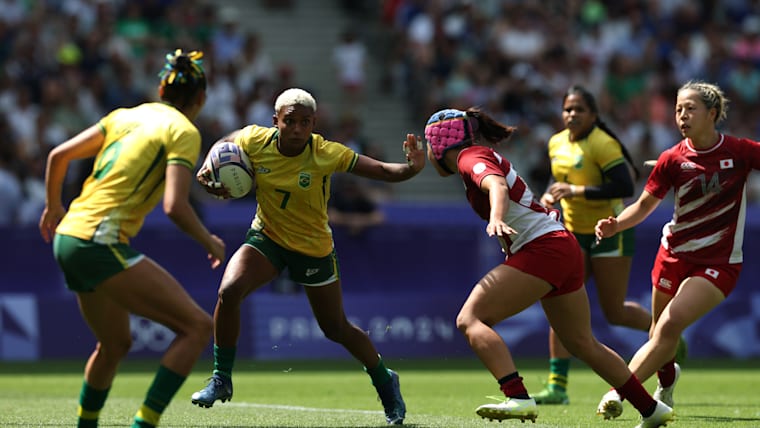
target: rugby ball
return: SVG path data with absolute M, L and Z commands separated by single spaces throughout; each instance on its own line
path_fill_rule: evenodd
M 248 194 L 254 186 L 254 173 L 248 156 L 240 147 L 233 143 L 229 142 L 222 142 L 213 146 L 209 154 L 210 166 L 215 181 L 222 183 L 229 191 L 231 198 L 240 198 Z

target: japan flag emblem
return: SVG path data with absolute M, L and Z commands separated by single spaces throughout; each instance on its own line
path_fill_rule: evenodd
M 724 160 L 720 160 L 720 169 L 730 169 L 734 167 L 733 159 L 722 159 Z

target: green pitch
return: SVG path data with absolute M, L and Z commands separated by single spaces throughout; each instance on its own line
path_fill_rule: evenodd
M 223 404 L 218 402 L 210 410 L 192 406 L 189 397 L 195 391 L 203 387 L 212 365 L 208 360 L 199 363 L 163 416 L 161 427 L 346 427 L 385 427 L 381 406 L 367 377 L 354 360 L 319 362 L 309 361 L 238 362 L 234 371 L 234 400 Z M 500 424 L 481 419 L 473 412 L 477 406 L 491 401 L 485 396 L 499 395 L 498 386 L 477 360 L 398 360 L 388 356 L 388 365 L 399 372 L 402 390 L 408 409 L 405 425 L 411 427 L 530 427 L 602 427 L 611 428 L 634 427 L 638 422 L 638 413 L 626 402 L 623 416 L 612 421 L 604 421 L 595 414 L 596 405 L 608 386 L 577 360 L 571 367 L 569 389 L 571 404 L 564 406 L 540 406 L 536 423 L 507 420 Z M 683 366 L 683 373 L 676 390 L 676 421 L 668 426 L 677 428 L 760 427 L 760 360 L 721 361 L 689 360 Z M 0 427 L 75 427 L 77 401 L 82 378 L 84 359 L 79 362 L 0 363 Z M 123 363 L 101 417 L 101 427 L 128 427 L 152 378 L 157 361 Z M 530 392 L 539 391 L 546 376 L 546 361 L 522 360 L 517 364 Z M 654 379 L 645 384 L 651 392 L 654 388 Z

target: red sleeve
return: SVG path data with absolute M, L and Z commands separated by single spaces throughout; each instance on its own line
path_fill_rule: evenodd
M 507 176 L 502 164 L 506 164 L 506 161 L 490 149 L 480 150 L 480 146 L 475 146 L 462 152 L 459 157 L 458 162 L 458 167 L 460 174 L 464 180 L 472 182 L 478 187 L 486 176 L 491 175 L 498 175 L 502 177 Z
M 674 165 L 674 147 L 663 152 L 659 157 L 655 166 L 651 172 L 645 185 L 644 190 L 659 199 L 664 199 L 667 194 L 673 186 L 672 175 L 672 165 Z

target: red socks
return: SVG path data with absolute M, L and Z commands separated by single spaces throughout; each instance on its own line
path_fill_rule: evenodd
M 642 385 L 633 373 L 626 383 L 620 387 L 616 388 L 621 397 L 626 399 L 645 417 L 651 415 L 656 407 L 657 403 Z

